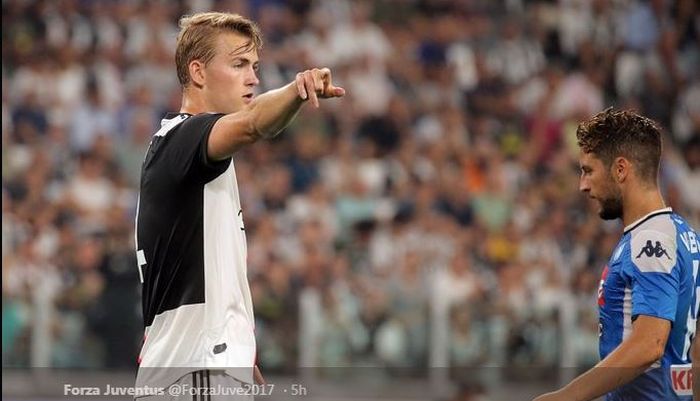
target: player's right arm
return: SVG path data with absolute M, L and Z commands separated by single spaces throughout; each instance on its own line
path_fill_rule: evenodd
M 632 331 L 621 343 L 596 366 L 574 380 L 561 390 L 538 397 L 534 401 L 589 401 L 620 387 L 628 383 L 644 372 L 664 355 L 665 349 L 676 314 L 679 295 L 680 276 L 682 269 L 678 263 L 676 238 L 658 230 L 642 230 L 632 234 L 629 253 L 622 260 L 621 272 L 631 290 L 631 305 Z M 648 243 L 655 244 L 662 252 L 647 253 L 643 251 Z
M 671 321 L 649 316 L 640 316 L 634 321 L 632 332 L 614 351 L 594 367 L 577 378 L 560 390 L 537 397 L 534 401 L 589 401 L 601 396 L 631 381 L 642 373 L 663 356 L 671 326 Z
M 575 379 L 561 390 L 538 397 L 533 401 L 590 401 L 615 389 L 631 381 L 642 373 L 663 356 L 664 351 L 671 327 L 671 322 L 667 320 L 649 316 L 638 316 L 633 325 L 633 329 L 629 337 L 622 342 L 617 348 L 593 368 Z
M 257 97 L 242 110 L 222 117 L 215 123 L 210 134 L 207 146 L 207 154 L 211 160 L 221 160 L 229 157 L 243 146 L 254 142 L 260 139 L 266 139 L 274 137 L 292 121 L 305 101 L 309 100 L 318 108 L 318 98 L 342 97 L 345 93 L 344 89 L 333 85 L 330 70 L 326 68 L 320 69 L 315 68 L 297 74 L 295 81 L 281 88 L 269 91 Z

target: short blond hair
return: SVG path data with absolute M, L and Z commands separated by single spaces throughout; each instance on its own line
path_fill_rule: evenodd
M 182 17 L 179 21 L 180 31 L 178 35 L 175 56 L 176 67 L 179 81 L 183 88 L 190 83 L 189 63 L 194 60 L 200 60 L 206 64 L 214 57 L 217 34 L 223 32 L 233 32 L 251 38 L 244 50 L 258 49 L 262 48 L 262 37 L 258 26 L 250 20 L 238 14 L 217 12 L 205 12 Z

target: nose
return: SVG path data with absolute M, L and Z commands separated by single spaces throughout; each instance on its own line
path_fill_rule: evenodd
M 586 177 L 582 174 L 580 178 L 579 185 L 579 191 L 586 193 L 590 192 L 590 185 Z
M 256 71 L 252 68 L 251 68 L 245 83 L 248 86 L 254 87 L 259 85 L 260 82 L 257 76 L 257 75 Z

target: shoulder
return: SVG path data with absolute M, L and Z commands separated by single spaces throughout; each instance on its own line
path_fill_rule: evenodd
M 633 264 L 642 272 L 649 272 L 670 273 L 676 263 L 677 255 L 677 230 L 676 225 L 672 219 L 671 214 L 660 214 L 648 219 L 631 229 L 630 233 L 630 257 Z
M 224 114 L 218 113 L 203 113 L 195 115 L 189 115 L 184 122 L 181 127 L 182 130 L 201 130 L 206 128 L 210 129 L 217 120 L 224 116 Z
M 195 115 L 184 113 L 169 113 L 161 122 L 161 128 L 156 132 L 155 136 L 174 136 L 178 135 L 182 132 L 198 132 L 210 130 L 215 122 L 225 114 L 211 113 L 203 113 Z
M 679 232 L 679 237 L 680 241 L 683 245 L 682 249 L 686 252 L 691 254 L 695 254 L 700 253 L 700 238 L 697 233 L 689 223 L 680 216 L 674 214 L 673 219 L 676 224 L 677 228 Z
M 154 135 L 154 138 L 160 137 L 164 137 L 167 135 L 177 127 L 184 121 L 190 117 L 190 115 L 186 114 L 168 113 L 161 121 L 161 125 Z

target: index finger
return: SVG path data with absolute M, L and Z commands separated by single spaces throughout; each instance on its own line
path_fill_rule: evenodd
M 313 76 L 311 72 L 307 71 L 304 75 L 304 83 L 306 91 L 312 104 L 317 108 L 319 107 L 319 103 L 318 98 L 316 92 Z
M 332 75 L 330 69 L 326 67 L 319 69 L 321 79 L 322 79 L 324 85 L 324 89 L 325 89 L 330 85 L 332 84 Z

